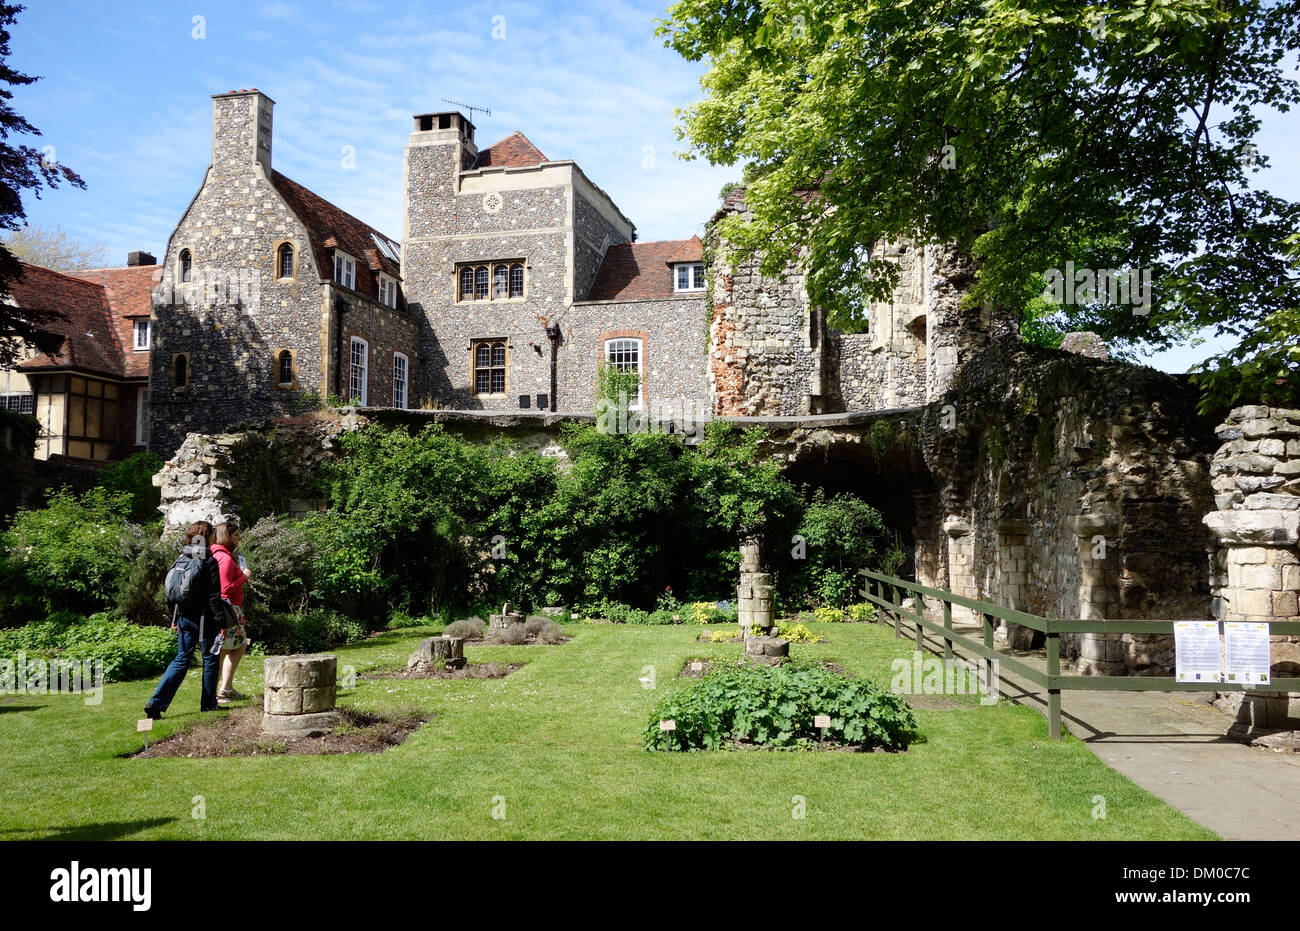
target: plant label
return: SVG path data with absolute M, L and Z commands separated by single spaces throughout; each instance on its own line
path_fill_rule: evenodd
M 154 720 L 150 718 L 142 719 L 137 721 L 137 732 L 151 731 L 153 728 Z
M 695 672 L 699 672 L 703 670 L 703 663 L 699 661 L 695 661 L 690 664 L 691 670 Z
M 816 715 L 814 718 L 814 727 L 821 729 L 830 727 L 830 716 L 826 715 Z
M 659 723 L 659 727 L 661 731 L 676 731 L 676 724 L 675 720 L 661 720 Z

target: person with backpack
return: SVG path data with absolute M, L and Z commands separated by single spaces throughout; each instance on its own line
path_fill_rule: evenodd
M 226 633 L 221 646 L 222 667 L 220 686 L 217 693 L 217 703 L 223 707 L 229 706 L 232 701 L 244 699 L 248 697 L 233 688 L 233 676 L 249 643 L 243 623 L 244 588 L 250 577 L 242 558 L 235 555 L 241 539 L 240 527 L 233 519 L 216 525 L 211 553 L 219 567 L 221 595 L 226 613 Z
M 167 709 L 184 679 L 191 663 L 194 649 L 199 647 L 202 657 L 202 686 L 200 711 L 218 710 L 217 691 L 219 658 L 211 652 L 212 644 L 224 631 L 225 619 L 221 596 L 220 570 L 217 562 L 208 551 L 215 530 L 210 522 L 200 521 L 189 525 L 180 541 L 181 553 L 166 576 L 165 587 L 168 606 L 178 638 L 177 654 L 165 671 L 154 693 L 144 707 L 147 718 L 156 719 Z

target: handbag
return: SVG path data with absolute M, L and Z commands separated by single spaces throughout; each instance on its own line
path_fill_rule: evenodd
M 238 650 L 247 646 L 249 641 L 243 624 L 244 612 L 241 606 L 232 605 L 228 600 L 223 599 L 223 605 L 226 623 L 226 635 L 221 647 L 221 652 L 228 652 Z

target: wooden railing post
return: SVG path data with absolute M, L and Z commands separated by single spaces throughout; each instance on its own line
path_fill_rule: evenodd
M 891 594 L 890 600 L 894 622 L 894 631 L 896 640 L 901 638 L 901 600 L 898 587 L 890 584 Z
M 943 603 L 943 622 L 946 631 L 950 634 L 952 630 L 952 603 L 946 600 Z M 950 636 L 945 636 L 944 641 L 944 654 L 945 660 L 953 660 L 953 642 Z
M 1046 638 L 1046 648 L 1047 670 L 1049 679 L 1048 696 L 1048 711 L 1049 739 L 1061 739 L 1061 689 L 1051 687 L 1056 681 L 1060 673 L 1059 632 L 1050 629 Z
M 981 613 L 983 624 L 983 642 L 985 647 L 992 651 L 994 645 L 994 629 L 992 621 L 992 615 L 985 613 Z M 984 661 L 986 680 L 991 690 L 994 672 L 993 660 L 985 656 Z
M 914 619 L 916 652 L 923 652 L 924 643 L 923 638 L 923 626 L 919 619 L 924 617 L 924 599 L 920 592 L 914 592 L 914 605 L 918 619 Z

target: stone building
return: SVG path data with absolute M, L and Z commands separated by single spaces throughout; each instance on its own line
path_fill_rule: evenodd
M 150 448 L 170 456 L 191 431 L 220 431 L 242 421 L 294 413 L 306 395 L 344 397 L 358 404 L 406 407 L 410 402 L 413 377 L 420 364 L 418 325 L 403 296 L 400 244 L 272 168 L 273 100 L 253 88 L 213 96 L 212 160 L 201 186 L 169 239 L 153 307 L 154 333 L 150 376 L 153 423 Z
M 403 267 L 409 303 L 421 320 L 421 368 L 416 391 L 441 407 L 490 410 L 592 410 L 599 367 L 607 364 L 639 374 L 640 396 L 628 400 L 634 408 L 654 402 L 700 405 L 705 401 L 702 245 L 698 238 L 637 244 L 634 225 L 573 160 L 550 160 L 518 131 L 481 151 L 476 145 L 474 125 L 458 111 L 418 115 L 405 154 Z

